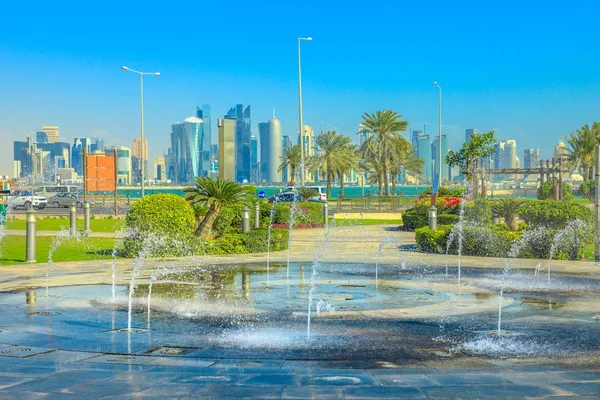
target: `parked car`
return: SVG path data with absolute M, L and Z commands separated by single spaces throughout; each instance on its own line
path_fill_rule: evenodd
M 20 208 L 27 209 L 31 209 L 32 207 L 35 209 L 43 209 L 47 206 L 47 201 L 46 197 L 40 196 L 32 196 L 31 192 L 21 191 L 16 191 L 7 197 L 7 206 L 11 209 L 16 209 Z
M 302 197 L 295 193 L 287 192 L 285 193 L 279 193 L 274 196 L 269 198 L 268 201 L 269 203 L 286 202 L 300 202 L 302 201 Z
M 83 199 L 79 198 L 77 194 L 71 193 L 58 193 L 48 199 L 48 204 L 53 207 L 57 208 L 62 207 L 68 207 L 75 204 L 77 208 L 83 208 Z M 93 204 L 93 200 L 89 199 L 87 201 Z
M 319 202 L 326 201 L 327 197 L 326 196 L 326 187 L 320 186 L 306 186 L 307 188 L 314 189 L 319 193 L 315 196 L 310 198 L 309 201 L 314 202 Z M 293 187 L 285 187 L 287 188 L 280 190 L 282 191 L 278 194 L 285 194 L 290 193 L 294 190 Z

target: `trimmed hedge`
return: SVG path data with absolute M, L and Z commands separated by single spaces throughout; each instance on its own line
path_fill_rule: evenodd
M 171 194 L 155 194 L 144 197 L 133 204 L 126 215 L 125 222 L 130 231 L 124 241 L 124 251 L 126 256 L 133 257 L 137 256 L 141 250 L 145 250 L 147 256 L 153 257 L 162 256 L 176 256 L 185 255 L 197 248 L 197 241 L 194 236 L 194 231 L 196 222 L 194 209 L 182 197 Z
M 268 252 L 268 229 L 262 228 L 250 230 L 246 235 L 238 232 L 226 233 L 216 239 L 203 242 L 203 247 L 204 253 L 210 255 L 243 254 Z M 271 229 L 270 251 L 277 251 L 286 250 L 288 247 L 289 231 L 280 229 Z
M 581 205 L 565 201 L 547 200 L 530 200 L 521 208 L 519 213 L 522 220 L 529 226 L 534 227 L 543 226 L 549 228 L 559 229 L 565 226 L 569 221 L 580 220 L 588 223 L 593 221 L 593 212 L 591 209 Z
M 415 231 L 416 229 L 428 226 L 428 215 L 417 212 L 416 209 L 411 209 L 402 214 L 402 219 L 403 225 L 405 230 L 411 231 Z M 451 225 L 455 224 L 459 222 L 459 215 L 453 214 L 439 214 L 437 221 L 438 225 Z

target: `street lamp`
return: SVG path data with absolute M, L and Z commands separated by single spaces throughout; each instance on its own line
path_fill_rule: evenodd
M 305 165 L 304 152 L 303 133 L 303 129 L 302 92 L 301 69 L 301 58 L 300 45 L 301 41 L 312 41 L 311 36 L 306 38 L 298 38 L 298 76 L 299 98 L 299 134 L 301 153 L 301 186 L 304 187 L 305 183 Z
M 440 185 L 442 180 L 442 88 L 437 82 L 433 82 L 434 86 L 438 87 L 439 91 L 439 134 L 438 149 L 439 147 L 438 156 L 438 189 Z
M 144 116 L 143 93 L 143 75 L 149 75 L 160 76 L 160 72 L 143 72 L 131 69 L 125 66 L 121 66 L 123 71 L 128 71 L 136 73 L 140 76 L 140 114 L 141 122 L 141 148 L 140 155 L 141 160 L 140 164 L 141 186 L 141 196 L 143 199 L 144 195 L 145 171 L 144 165 L 145 163 L 144 156 L 144 146 L 145 142 L 144 129 Z

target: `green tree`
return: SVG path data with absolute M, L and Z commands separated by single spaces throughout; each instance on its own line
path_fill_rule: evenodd
M 594 155 L 594 151 L 597 145 L 600 144 L 600 123 L 594 121 L 591 128 L 586 124 L 580 129 L 573 133 L 570 133 L 569 136 L 563 135 L 568 150 L 567 159 L 572 168 L 579 168 L 585 180 L 593 179 Z
M 546 182 L 538 187 L 536 195 L 538 200 L 554 200 L 554 184 L 551 180 Z M 571 190 L 569 185 L 563 182 L 562 187 L 562 198 L 565 200 L 571 200 L 574 196 Z
M 393 156 L 390 161 L 390 169 L 392 181 L 392 195 L 396 196 L 397 178 L 399 174 L 406 173 L 414 176 L 418 176 L 422 175 L 424 163 L 423 159 L 417 157 L 415 151 L 407 140 L 401 140 L 393 144 L 395 147 L 393 154 Z
M 308 166 L 311 172 L 318 171 L 322 171 L 326 177 L 327 183 L 327 197 L 331 198 L 331 184 L 338 172 L 343 169 L 349 163 L 348 146 L 350 145 L 351 139 L 334 131 L 321 132 L 315 139 L 318 151 L 318 154 L 312 157 L 308 164 Z
M 491 209 L 494 214 L 504 218 L 505 222 L 510 228 L 511 230 L 515 231 L 519 228 L 516 223 L 516 218 L 519 214 L 521 207 L 525 204 L 526 200 L 518 198 L 514 198 L 508 197 L 501 198 L 493 202 Z
M 473 182 L 476 178 L 478 171 L 476 168 L 477 161 L 492 156 L 496 151 L 495 146 L 494 130 L 487 133 L 473 133 L 470 140 L 464 143 L 462 147 L 459 151 L 450 150 L 445 160 L 451 167 L 458 166 L 460 170 L 461 174 L 465 175 L 467 180 Z M 482 178 L 485 174 L 483 164 L 481 161 L 481 170 Z M 483 191 L 485 194 L 485 187 Z
M 222 180 L 218 178 L 215 180 L 209 177 L 196 177 L 196 185 L 192 187 L 187 187 L 182 190 L 185 192 L 184 198 L 195 208 L 199 206 L 209 208 L 205 216 L 200 220 L 200 216 L 197 217 L 197 227 L 195 233 L 196 235 L 205 237 L 209 235 L 214 221 L 224 207 L 235 204 L 243 203 L 246 198 L 247 194 L 243 187 L 238 183 L 227 180 Z
M 297 189 L 297 194 L 301 197 L 304 202 L 306 202 L 311 198 L 319 195 L 319 193 L 316 189 L 312 188 L 305 187 L 301 187 Z
M 301 162 L 301 149 L 299 144 L 296 144 L 284 149 L 284 155 L 280 157 L 282 164 L 278 168 L 278 172 L 281 172 L 288 167 L 289 173 L 290 184 L 293 186 L 295 183 L 296 175 L 296 171 L 299 166 Z
M 385 194 L 389 196 L 389 185 L 390 163 L 394 156 L 394 150 L 406 144 L 398 143 L 403 141 L 408 143 L 404 137 L 398 133 L 401 131 L 406 131 L 408 125 L 407 121 L 401 119 L 401 115 L 390 109 L 382 111 L 376 111 L 376 114 L 363 113 L 361 125 L 371 135 L 365 142 L 363 148 L 363 155 L 365 158 L 370 157 L 378 157 L 381 168 L 380 178 L 382 178 Z

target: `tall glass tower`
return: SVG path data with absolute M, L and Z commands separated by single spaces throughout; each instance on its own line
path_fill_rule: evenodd
M 231 108 L 224 117 L 224 119 L 235 120 L 236 124 L 235 146 L 236 152 L 235 157 L 236 181 L 243 182 L 250 179 L 251 171 L 251 110 L 250 106 L 245 107 L 241 104 L 237 104 L 236 106 Z
M 211 110 L 210 105 L 204 104 L 203 103 L 202 108 L 197 107 L 196 117 L 203 120 L 201 128 L 199 133 L 200 137 L 198 142 L 199 148 L 198 148 L 200 160 L 199 169 L 200 176 L 207 176 L 211 168 L 210 164 L 212 155 L 211 148 L 212 133 L 211 128 Z

